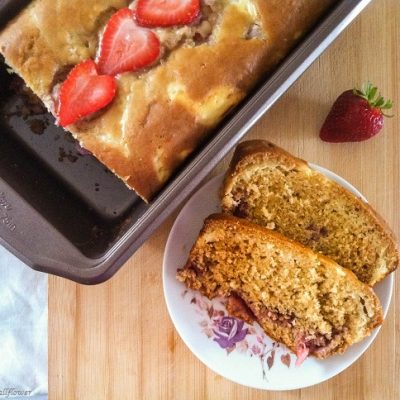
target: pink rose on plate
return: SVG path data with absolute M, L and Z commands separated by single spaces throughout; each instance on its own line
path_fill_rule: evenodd
M 226 349 L 234 347 L 237 343 L 241 341 L 246 337 L 247 333 L 247 328 L 243 329 L 244 323 L 243 321 L 232 317 L 223 317 L 216 322 L 217 329 L 213 331 L 216 337 L 214 339 L 222 348 Z

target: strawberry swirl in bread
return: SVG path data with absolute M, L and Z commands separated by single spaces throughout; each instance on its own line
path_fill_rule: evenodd
M 237 105 L 260 79 L 278 63 L 321 16 L 334 0 L 137 0 L 132 2 L 124 0 L 33 0 L 31 4 L 0 33 L 0 50 L 9 66 L 24 79 L 27 84 L 57 118 L 58 123 L 70 131 L 76 139 L 145 200 L 149 201 L 161 188 L 176 169 L 200 144 L 233 106 Z

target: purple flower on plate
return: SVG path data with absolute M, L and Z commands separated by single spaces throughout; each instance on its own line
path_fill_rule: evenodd
M 246 337 L 247 333 L 247 328 L 243 329 L 244 322 L 238 319 L 231 317 L 223 317 L 217 321 L 216 320 L 217 330 L 213 330 L 216 337 L 214 339 L 222 348 L 226 349 L 234 347 L 236 343 L 240 342 Z

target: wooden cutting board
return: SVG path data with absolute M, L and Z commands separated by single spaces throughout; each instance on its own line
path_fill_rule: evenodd
M 400 312 L 399 273 L 396 277 L 396 289 L 387 319 L 377 339 L 363 357 L 340 375 L 315 387 L 290 392 L 272 393 L 249 389 L 230 382 L 212 372 L 193 356 L 178 336 L 169 318 L 163 298 L 161 274 L 163 251 L 175 215 L 165 222 L 118 274 L 107 283 L 94 287 L 84 287 L 57 277 L 49 278 L 49 385 L 50 399 L 82 400 L 121 399 L 216 399 L 322 399 L 365 400 L 369 399 L 400 400 L 400 318 L 396 318 L 396 310 Z M 326 144 L 318 139 L 318 130 L 332 103 L 341 92 L 368 79 L 377 84 L 385 95 L 394 100 L 396 106 L 394 113 L 400 115 L 400 62 L 398 48 L 400 44 L 400 0 L 375 0 L 255 127 L 246 138 L 266 138 L 307 160 L 324 166 L 342 176 L 357 187 L 389 222 L 400 237 L 400 117 L 388 119 L 383 133 L 368 142 L 353 144 Z M 230 156 L 218 166 L 214 173 L 225 170 Z

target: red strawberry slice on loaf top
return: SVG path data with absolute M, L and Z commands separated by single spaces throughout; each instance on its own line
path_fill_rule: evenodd
M 115 78 L 110 76 L 99 75 L 96 68 L 96 64 L 91 60 L 82 62 L 72 69 L 67 78 L 60 88 L 58 107 L 58 124 L 64 127 L 76 122 L 81 118 L 96 112 L 108 105 L 114 98 L 116 91 L 116 85 Z
M 200 0 L 137 0 L 136 19 L 140 25 L 150 27 L 163 27 L 185 25 L 191 24 L 193 22 L 200 16 Z
M 128 8 L 123 8 L 111 17 L 105 29 L 102 40 L 97 64 L 100 73 L 110 75 L 116 75 L 125 72 L 134 71 L 147 66 L 155 62 L 158 58 L 160 54 L 160 43 L 158 38 L 155 33 L 145 28 L 138 26 L 135 20 L 135 15 L 134 11 Z

